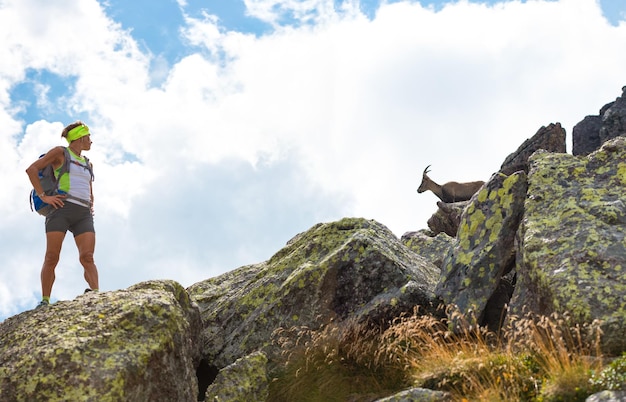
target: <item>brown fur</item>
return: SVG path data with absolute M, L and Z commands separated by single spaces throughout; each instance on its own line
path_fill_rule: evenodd
M 422 182 L 417 190 L 418 194 L 428 190 L 432 191 L 442 202 L 449 203 L 469 200 L 485 183 L 482 181 L 478 181 L 462 183 L 454 182 L 448 182 L 442 185 L 436 183 L 427 176 L 429 166 L 424 170 Z

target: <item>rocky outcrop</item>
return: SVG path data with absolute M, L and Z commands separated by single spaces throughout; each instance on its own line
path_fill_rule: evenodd
M 331 321 L 340 321 L 350 317 L 363 321 L 384 323 L 403 313 L 412 311 L 415 306 L 423 306 L 425 311 L 430 311 L 434 300 L 433 290 L 439 275 L 439 269 L 403 245 L 391 231 L 379 223 L 362 219 L 344 219 L 337 222 L 316 225 L 308 231 L 297 236 L 267 262 L 243 267 L 220 276 L 191 286 L 188 290 L 193 300 L 200 306 L 205 328 L 204 359 L 217 368 L 226 367 L 239 358 L 258 350 L 264 350 L 272 358 L 270 341 L 272 332 L 279 327 L 305 326 L 314 329 Z
M 602 118 L 601 116 L 604 112 L 612 103 L 603 108 L 600 115 L 591 115 L 587 116 L 581 121 L 573 127 L 572 135 L 573 139 L 573 155 L 586 155 L 600 148 L 602 142 L 600 138 L 600 130 L 602 127 Z
M 452 237 L 456 237 L 461 218 L 461 215 L 464 209 L 467 205 L 469 201 L 463 201 L 452 203 L 445 203 L 441 201 L 437 202 L 438 209 L 427 222 L 429 228 L 434 234 L 445 233 Z
M 204 400 L 209 401 L 265 401 L 268 397 L 268 377 L 267 368 L 268 358 L 261 352 L 256 352 L 252 354 L 239 359 L 232 364 L 226 367 L 220 371 L 215 380 L 208 388 Z
M 432 232 L 425 230 L 419 230 L 421 231 L 409 232 L 402 235 L 401 242 L 417 254 L 427 259 L 440 269 L 442 265 L 443 258 L 447 253 L 448 250 L 454 242 L 454 238 L 444 233 L 435 234 Z
M 126 290 L 88 294 L 71 301 L 62 301 L 48 307 L 28 311 L 8 319 L 0 325 L 0 396 L 3 401 L 79 400 L 86 401 L 191 401 L 197 399 L 198 388 L 195 370 L 200 357 L 201 320 L 198 308 L 191 301 L 184 288 L 174 281 L 155 281 L 136 285 Z
M 540 152 L 531 157 L 531 169 L 524 216 L 518 234 L 519 242 L 517 256 L 518 281 L 512 305 L 513 312 L 520 315 L 523 309 L 546 315 L 554 312 L 570 314 L 582 323 L 597 319 L 605 321 L 605 346 L 609 353 L 626 349 L 626 254 L 626 138 L 619 137 L 604 144 L 600 150 L 586 157 Z
M 523 171 L 528 173 L 528 160 L 533 153 L 539 150 L 543 150 L 551 152 L 560 153 L 566 152 L 566 133 L 559 123 L 554 123 L 547 126 L 542 126 L 533 137 L 528 139 L 514 152 L 507 157 L 501 166 L 499 172 L 505 175 L 510 175 L 518 171 Z M 435 234 L 443 232 L 453 237 L 457 236 L 457 232 L 463 211 L 469 202 L 467 201 L 452 203 L 437 202 L 438 209 L 427 222 L 429 229 Z
M 184 289 L 173 281 L 145 282 L 124 290 L 82 295 L 75 300 L 59 302 L 47 308 L 25 312 L 0 323 L 0 400 L 212 400 L 265 400 L 270 393 L 268 386 L 281 361 L 277 344 L 272 343 L 274 330 L 296 327 L 317 330 L 332 322 L 339 327 L 346 322 L 375 324 L 377 331 L 405 313 L 442 314 L 440 303 L 454 306 L 448 317 L 453 329 L 476 323 L 498 331 L 504 316 L 566 314 L 577 323 L 601 322 L 603 333 L 601 343 L 605 354 L 618 355 L 626 349 L 626 179 L 625 95 L 585 123 L 594 134 L 575 138 L 575 156 L 565 154 L 565 132 L 558 123 L 543 127 L 505 160 L 500 169 L 468 202 L 438 204 L 439 210 L 428 223 L 431 229 L 405 233 L 400 240 L 377 221 L 354 218 L 319 224 L 293 238 L 268 261 L 242 267 Z M 447 400 L 450 395 L 415 387 L 382 400 L 388 401 Z M 614 397 L 597 394 L 598 400 Z M 584 140 L 594 149 L 588 152 Z
M 550 124 L 546 127 L 542 126 L 533 137 L 528 139 L 514 152 L 507 157 L 500 168 L 500 173 L 508 175 L 518 171 L 523 171 L 528 173 L 528 160 L 532 154 L 539 150 L 543 150 L 556 153 L 566 153 L 566 133 L 559 123 L 554 124 Z
M 601 144 L 609 140 L 617 137 L 626 135 L 626 86 L 622 88 L 622 96 L 617 98 L 615 102 L 610 105 L 602 115 L 602 126 L 600 129 L 599 135 Z
M 450 312 L 450 318 L 454 324 L 464 326 L 464 322 L 457 322 L 456 311 L 468 316 L 472 315 L 479 324 L 498 328 L 502 317 L 498 312 L 495 317 L 486 315 L 486 311 L 493 311 L 487 306 L 499 288 L 502 277 L 513 268 L 515 259 L 513 249 L 515 234 L 523 213 L 523 208 L 527 188 L 526 175 L 522 170 L 510 176 L 499 173 L 494 175 L 482 189 L 472 197 L 462 216 L 459 232 L 454 244 L 449 250 L 443 261 L 441 277 L 436 288 L 436 294 L 448 305 L 455 305 L 457 310 Z
M 595 115 L 587 116 L 573 128 L 573 155 L 587 155 L 599 149 L 604 142 L 617 137 L 626 135 L 626 85 L 623 89 L 622 96 L 617 98 L 616 101 L 609 103 L 600 110 L 599 115 Z

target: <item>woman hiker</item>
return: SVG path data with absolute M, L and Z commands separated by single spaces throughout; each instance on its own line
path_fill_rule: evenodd
M 55 269 L 58 263 L 62 246 L 67 230 L 73 233 L 74 238 L 79 254 L 79 260 L 84 269 L 84 277 L 90 287 L 85 291 L 99 291 L 98 272 L 94 261 L 95 239 L 95 232 L 93 218 L 92 168 L 88 161 L 82 156 L 82 152 L 90 150 L 91 144 L 89 128 L 79 120 L 64 128 L 61 135 L 67 140 L 70 159 L 69 172 L 63 174 L 59 179 L 59 189 L 62 194 L 54 195 L 46 195 L 39 180 L 38 172 L 51 163 L 57 176 L 65 161 L 65 149 L 61 147 L 55 147 L 30 165 L 26 170 L 28 176 L 37 195 L 46 203 L 51 205 L 56 209 L 45 217 L 46 249 L 41 274 L 42 300 L 37 307 L 47 306 L 50 302 L 51 291 L 55 280 Z

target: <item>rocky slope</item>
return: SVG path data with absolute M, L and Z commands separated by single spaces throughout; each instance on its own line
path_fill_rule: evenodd
M 260 401 L 267 399 L 269 378 L 280 357 L 271 336 L 278 327 L 304 326 L 315 329 L 332 322 L 339 323 L 352 320 L 383 325 L 418 306 L 421 314 L 443 314 L 435 308 L 442 303 L 454 304 L 463 317 L 448 312 L 456 328 L 477 323 L 497 330 L 502 324 L 502 317 L 530 311 L 540 314 L 567 313 L 580 322 L 602 320 L 604 332 L 602 342 L 605 353 L 614 355 L 626 350 L 626 132 L 621 124 L 626 118 L 622 97 L 604 109 L 600 124 L 587 134 L 590 141 L 578 130 L 573 142 L 578 156 L 565 154 L 565 132 L 558 123 L 545 126 L 518 148 L 470 201 L 441 205 L 429 221 L 429 229 L 406 234 L 400 239 L 377 221 L 354 218 L 319 224 L 295 237 L 267 261 L 246 266 L 185 288 L 172 281 L 149 281 L 124 290 L 86 295 L 42 309 L 28 311 L 0 322 L 0 400 L 189 401 L 197 400 Z M 447 395 L 414 388 L 384 400 L 446 400 Z
M 201 352 L 201 319 L 197 306 L 193 303 L 184 288 L 172 281 L 142 283 L 125 290 L 80 296 L 76 300 L 59 302 L 49 307 L 25 312 L 4 321 L 0 326 L 0 400 L 5 401 L 99 401 L 196 400 L 197 388 L 196 370 Z

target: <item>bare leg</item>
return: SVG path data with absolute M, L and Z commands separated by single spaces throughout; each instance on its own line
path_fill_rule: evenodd
M 84 269 L 84 277 L 91 289 L 99 289 L 98 272 L 94 261 L 95 239 L 95 232 L 85 232 L 75 237 L 75 241 L 79 252 L 79 260 Z
M 41 276 L 42 296 L 49 298 L 51 294 L 51 292 L 55 279 L 55 269 L 58 263 L 62 245 L 65 236 L 65 232 L 46 232 L 46 250 L 43 264 L 41 272 Z

